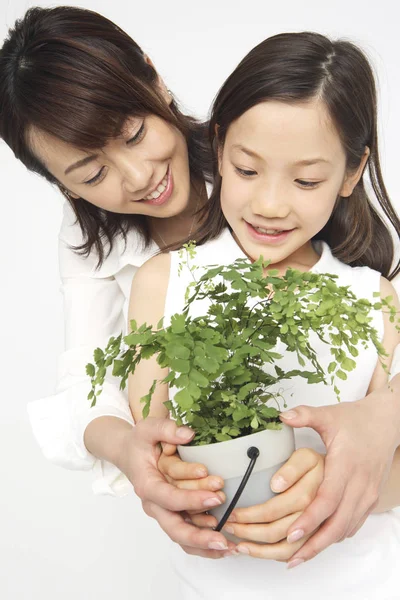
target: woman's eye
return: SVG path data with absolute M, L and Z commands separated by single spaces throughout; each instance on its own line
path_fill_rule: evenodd
M 126 143 L 128 144 L 132 144 L 137 142 L 141 140 L 143 136 L 144 132 L 145 123 L 144 120 L 141 126 L 135 135 L 128 140 L 127 141 Z
M 320 182 L 318 181 L 308 181 L 299 179 L 295 179 L 296 183 L 300 184 L 302 187 L 311 189 L 312 188 L 316 187 Z
M 104 178 L 103 175 L 104 175 L 105 167 L 104 165 L 100 170 L 94 177 L 89 180 L 84 182 L 85 185 L 91 185 L 98 182 L 99 181 Z
M 249 177 L 253 176 L 257 174 L 256 171 L 250 170 L 242 169 L 238 167 L 235 167 L 235 170 L 241 175 L 245 177 Z

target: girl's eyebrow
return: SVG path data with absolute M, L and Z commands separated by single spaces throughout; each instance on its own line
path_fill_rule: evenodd
M 86 165 L 94 160 L 98 158 L 98 155 L 90 155 L 76 162 L 71 165 L 65 170 L 64 175 L 68 174 L 72 171 L 78 168 L 80 168 Z
M 328 160 L 321 157 L 316 157 L 314 158 L 304 159 L 297 161 L 292 164 L 295 166 L 308 166 L 320 163 L 333 164 Z M 246 147 L 241 144 L 232 144 L 232 150 L 238 150 L 246 154 L 252 158 L 263 161 L 264 160 L 260 155 Z
M 332 164 L 330 161 L 321 157 L 316 157 L 318 158 L 313 158 L 301 160 L 294 163 L 295 166 L 307 166 L 317 164 L 317 163 L 321 163 Z

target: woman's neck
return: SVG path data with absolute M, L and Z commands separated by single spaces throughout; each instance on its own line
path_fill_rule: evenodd
M 187 205 L 182 212 L 174 216 L 167 218 L 153 218 L 149 219 L 150 231 L 152 239 L 159 245 L 161 249 L 179 242 L 188 238 L 195 232 L 201 220 L 201 216 L 198 211 L 203 207 L 207 200 L 207 193 L 204 181 L 196 181 L 191 184 L 189 200 Z

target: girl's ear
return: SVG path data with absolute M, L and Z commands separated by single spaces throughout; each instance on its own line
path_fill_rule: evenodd
M 339 195 L 342 197 L 349 197 L 353 193 L 354 189 L 360 180 L 362 176 L 368 159 L 370 155 L 370 149 L 366 146 L 358 168 L 350 173 L 346 175 L 346 177 Z
M 166 86 L 163 80 L 158 74 L 151 59 L 146 55 L 144 56 L 145 60 L 147 64 L 148 64 L 156 71 L 157 75 L 157 85 L 160 91 L 163 98 L 168 105 L 170 105 L 173 99 L 172 93 L 171 92 Z

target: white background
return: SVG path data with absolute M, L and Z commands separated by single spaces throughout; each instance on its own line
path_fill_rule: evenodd
M 4 600 L 81 600 L 130 599 L 147 600 L 161 596 L 166 600 L 175 599 L 173 575 L 168 572 L 165 556 L 167 546 L 155 523 L 147 519 L 134 495 L 120 499 L 92 496 L 90 473 L 68 472 L 45 462 L 33 440 L 25 413 L 28 400 L 51 394 L 55 386 L 56 362 L 63 345 L 62 307 L 57 269 L 57 237 L 61 216 L 62 198 L 47 183 L 30 174 L 14 158 L 9 150 L 0 141 L 1 248 L 1 372 L 2 378 L 0 430 L 0 597 Z M 275 2 L 248 0 L 237 2 L 225 0 L 203 0 L 197 5 L 188 0 L 149 1 L 87 0 L 82 5 L 102 13 L 123 27 L 148 53 L 169 87 L 187 110 L 203 118 L 219 86 L 238 62 L 254 45 L 270 35 L 285 31 L 313 30 L 333 36 L 347 37 L 360 44 L 369 54 L 377 70 L 381 92 L 381 147 L 383 168 L 387 186 L 398 210 L 400 206 L 398 142 L 400 130 L 400 79 L 397 18 L 394 0 L 368 4 L 360 0 L 320 2 L 303 0 Z M 0 41 L 4 38 L 7 28 L 32 5 L 50 6 L 40 1 L 32 3 L 20 0 L 0 0 Z

